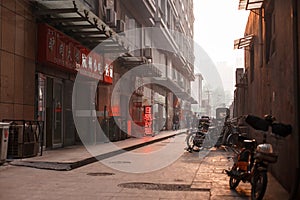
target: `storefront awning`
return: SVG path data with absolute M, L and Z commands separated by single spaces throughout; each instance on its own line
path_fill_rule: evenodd
M 131 71 L 132 75 L 138 77 L 161 77 L 162 74 L 160 70 L 154 64 L 150 63 L 149 62 L 147 58 L 143 56 L 122 56 L 117 58 L 118 66 L 126 70 L 130 70 L 134 68 L 135 69 Z
M 152 77 L 152 83 L 155 83 L 163 86 L 168 89 L 172 92 L 177 96 L 180 98 L 182 98 L 182 93 L 184 92 L 183 90 L 177 83 L 166 77 Z
M 118 60 L 122 66 L 128 67 L 132 68 L 133 67 L 139 66 L 145 64 L 147 64 L 147 58 L 141 56 L 139 57 L 122 56 L 123 57 L 118 57 Z
M 188 96 L 190 97 L 186 100 L 189 102 L 191 103 L 189 104 L 198 104 L 198 103 L 192 96 Z
M 149 78 L 144 78 L 144 82 L 146 85 L 151 84 L 156 84 L 163 88 L 168 90 L 173 93 L 179 98 L 188 102 L 192 104 L 197 104 L 198 102 L 185 91 L 184 90 L 184 89 L 180 87 L 177 83 L 166 77 L 153 77 Z
M 197 104 L 198 102 L 191 96 L 190 95 L 190 94 L 185 91 L 175 94 L 180 98 L 192 104 Z
M 106 24 L 79 0 L 31 0 L 34 5 L 34 13 L 37 17 L 40 22 L 43 22 L 48 24 L 63 32 L 67 35 L 70 36 L 85 46 L 91 49 L 95 48 L 99 44 L 103 45 L 103 53 L 128 52 L 127 48 L 125 48 L 122 42 L 120 37 Z

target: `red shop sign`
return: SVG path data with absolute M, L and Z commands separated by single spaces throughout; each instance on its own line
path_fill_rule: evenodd
M 62 33 L 57 32 L 56 35 L 56 39 L 57 43 L 56 48 L 57 48 L 56 53 L 56 64 L 60 65 L 58 66 L 63 66 L 64 68 L 65 64 L 65 49 L 66 43 L 65 45 L 66 39 Z
M 79 58 L 77 62 L 76 60 L 76 70 L 78 70 L 81 74 L 97 79 L 102 81 L 103 79 L 103 75 L 102 77 L 103 71 L 103 60 L 102 56 L 93 52 L 91 52 L 87 49 L 86 48 L 82 48 L 79 50 L 80 54 L 80 60 Z
M 152 120 L 153 122 L 152 115 L 152 107 L 150 106 L 144 106 L 144 117 L 143 117 L 145 125 L 144 128 L 146 136 L 147 135 L 152 134 L 153 130 L 152 132 Z
M 70 69 L 74 69 L 74 66 L 76 66 L 75 61 L 75 60 L 74 43 L 70 40 L 66 40 L 65 45 L 65 67 L 69 68 Z
M 73 54 L 72 53 L 74 44 L 76 44 L 76 42 L 68 36 L 58 31 L 54 28 L 46 24 L 38 24 L 38 61 L 41 63 L 48 63 L 53 64 L 60 67 L 71 69 L 75 69 Z
M 50 26 L 43 23 L 38 25 L 38 61 L 41 63 L 47 63 L 67 69 L 76 70 L 85 75 L 99 80 L 108 83 L 112 83 L 113 79 L 112 78 L 113 70 L 112 65 L 107 68 L 108 69 L 106 73 L 104 71 L 104 62 L 103 55 L 98 54 L 89 50 L 70 37 Z M 105 81 L 103 80 L 105 77 Z
M 105 59 L 104 67 L 103 78 L 103 82 L 111 84 L 113 83 L 113 66 L 112 61 L 106 58 Z
M 51 27 L 45 24 L 39 24 L 38 27 L 38 33 L 39 31 L 38 38 L 38 42 L 39 40 L 38 46 L 39 50 L 38 51 L 38 61 L 41 62 L 47 62 L 55 64 L 56 59 L 57 43 L 56 36 L 56 31 Z

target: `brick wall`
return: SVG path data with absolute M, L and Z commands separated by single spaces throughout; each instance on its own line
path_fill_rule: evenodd
M 267 57 L 266 52 L 267 39 L 265 34 L 266 26 L 265 21 L 267 18 L 263 10 L 264 19 L 262 21 L 262 39 L 261 44 L 258 38 L 260 34 L 259 23 L 259 16 L 255 13 L 251 12 L 249 16 L 248 22 L 246 27 L 245 34 L 255 34 L 253 46 L 254 54 L 254 65 L 251 69 L 250 62 L 250 50 L 245 51 L 245 69 L 248 75 L 248 97 L 245 98 L 248 105 L 246 112 L 257 115 L 262 117 L 266 114 L 270 113 L 275 116 L 278 121 L 290 124 L 294 127 L 296 126 L 295 113 L 295 108 L 296 102 L 294 98 L 295 90 L 294 92 L 293 39 L 293 32 L 291 12 L 291 1 L 280 0 L 274 1 L 274 10 L 272 18 L 274 26 L 272 40 L 272 53 Z M 279 141 L 270 136 L 268 142 L 272 143 L 274 148 L 279 154 L 278 163 L 272 164 L 270 168 L 272 172 L 281 183 L 285 187 L 290 190 L 294 180 L 297 154 L 295 141 L 298 133 L 294 132 L 292 135 L 283 140 Z M 253 135 L 260 143 L 262 140 L 262 134 L 252 130 Z M 259 48 L 262 48 L 262 62 L 260 62 L 260 53 Z M 240 104 L 241 97 L 237 96 L 236 104 Z M 251 73 L 254 78 L 251 80 Z

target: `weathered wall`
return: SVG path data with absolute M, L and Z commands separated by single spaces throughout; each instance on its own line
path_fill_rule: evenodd
M 297 102 L 294 98 L 294 86 L 293 45 L 293 40 L 292 5 L 292 1 L 278 0 L 274 2 L 273 20 L 274 30 L 273 32 L 272 53 L 267 61 L 266 50 L 266 34 L 265 36 L 266 25 L 265 21 L 266 19 L 264 10 L 262 13 L 265 18 L 262 22 L 262 41 L 259 40 L 260 33 L 259 22 L 259 15 L 253 12 L 250 13 L 245 32 L 245 34 L 255 34 L 253 46 L 254 52 L 254 68 L 250 67 L 250 50 L 245 50 L 245 70 L 247 71 L 248 85 L 248 97 L 245 98 L 248 103 L 248 113 L 263 117 L 264 115 L 269 113 L 275 116 L 278 121 L 291 124 L 295 127 L 295 106 Z M 280 141 L 271 136 L 268 141 L 272 143 L 274 148 L 279 154 L 278 163 L 271 165 L 271 170 L 278 180 L 290 191 L 294 180 L 297 154 L 294 142 L 298 133 L 295 132 L 287 138 Z M 258 139 L 258 142 L 262 141 L 261 134 L 252 130 L 253 135 Z M 237 94 L 237 105 L 241 101 L 242 97 Z M 262 46 L 262 54 L 259 52 Z M 259 61 L 261 57 L 263 60 Z

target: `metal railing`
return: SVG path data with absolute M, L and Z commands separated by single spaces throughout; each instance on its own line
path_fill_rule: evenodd
M 9 131 L 8 148 L 7 156 L 10 157 L 15 158 L 19 158 L 35 156 L 37 155 L 39 150 L 38 150 L 40 147 L 40 155 L 41 157 L 43 152 L 44 130 L 44 121 L 28 120 L 2 119 L 4 120 L 1 121 L 10 123 Z

